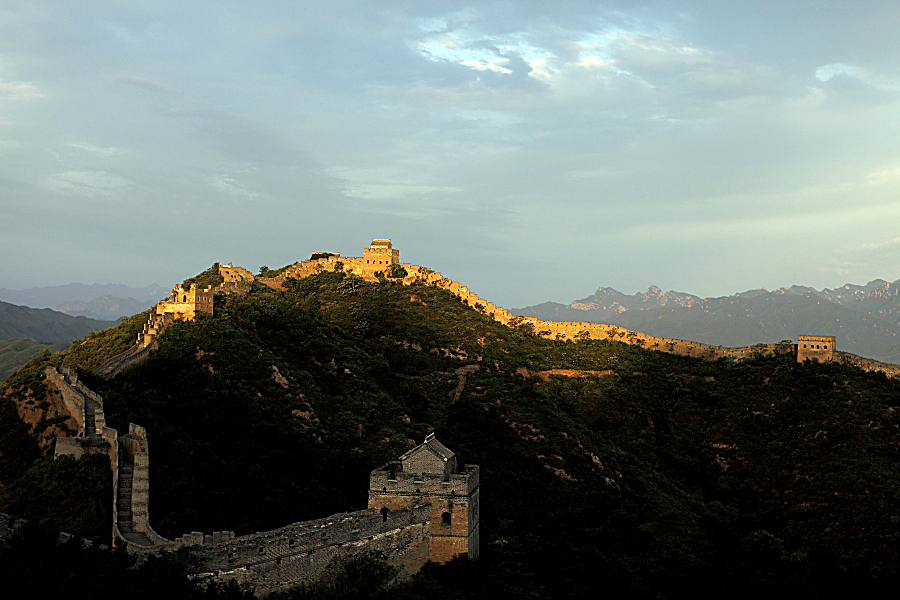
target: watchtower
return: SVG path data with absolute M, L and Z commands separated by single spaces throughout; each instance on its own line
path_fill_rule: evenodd
M 805 335 L 798 335 L 797 358 L 798 362 L 802 362 L 807 359 L 815 359 L 821 362 L 832 361 L 836 343 L 836 336 Z
M 182 284 L 177 284 L 173 289 L 168 299 L 158 302 L 153 313 L 160 316 L 168 314 L 172 315 L 176 319 L 191 321 L 195 320 L 197 314 L 204 313 L 212 314 L 215 294 L 211 285 L 204 289 L 199 289 L 196 285 L 192 285 L 186 290 Z
M 430 559 L 435 562 L 447 562 L 459 553 L 476 559 L 479 555 L 479 468 L 475 465 L 458 466 L 455 454 L 435 438 L 434 434 L 429 434 L 423 443 L 404 454 L 397 460 L 389 462 L 371 472 L 368 507 L 377 509 L 385 519 L 390 511 L 430 503 L 431 509 L 430 540 Z
M 367 269 L 371 268 L 375 270 L 383 270 L 389 267 L 390 264 L 399 264 L 399 250 L 393 249 L 391 241 L 387 239 L 373 239 L 370 247 L 364 249 L 363 264 Z

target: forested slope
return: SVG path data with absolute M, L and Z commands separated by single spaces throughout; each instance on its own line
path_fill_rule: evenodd
M 170 538 L 194 530 L 251 532 L 365 506 L 369 470 L 406 450 L 432 430 L 463 461 L 481 466 L 482 560 L 427 569 L 389 594 L 393 597 L 595 597 L 601 593 L 626 593 L 640 597 L 751 595 L 776 591 L 822 593 L 894 579 L 900 537 L 900 410 L 900 382 L 838 364 L 798 364 L 785 357 L 710 363 L 609 341 L 555 342 L 502 326 L 434 287 L 365 282 L 337 272 L 289 282 L 284 293 L 261 289 L 227 299 L 214 316 L 171 326 L 148 361 L 108 382 L 81 372 L 90 387 L 104 396 L 108 424 L 121 430 L 131 421 L 147 427 L 151 448 L 151 523 Z M 10 379 L 3 426 L 16 433 L 0 438 L 1 511 L 48 484 L 34 473 L 47 468 L 15 423 L 13 401 L 40 400 L 40 359 Z M 48 361 L 91 368 L 115 350 L 131 323 L 93 337 Z M 66 527 L 73 517 L 48 515 L 45 519 Z M 583 372 L 578 377 L 547 373 L 563 369 Z

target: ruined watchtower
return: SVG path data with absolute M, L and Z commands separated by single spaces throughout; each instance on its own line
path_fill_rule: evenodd
M 387 516 L 389 511 L 427 503 L 431 504 L 430 559 L 436 562 L 447 562 L 459 553 L 477 559 L 479 555 L 479 468 L 475 465 L 458 466 L 455 454 L 437 440 L 433 434 L 429 434 L 423 443 L 404 454 L 398 459 L 373 470 L 371 474 L 368 506 Z
M 197 314 L 204 313 L 212 314 L 215 294 L 211 286 L 201 290 L 195 285 L 190 285 L 187 290 L 182 284 L 177 284 L 173 289 L 168 299 L 158 302 L 154 310 L 154 314 L 159 316 L 170 315 L 175 319 L 180 319 L 188 321 L 192 321 L 196 319 Z
M 797 358 L 798 362 L 802 362 L 807 359 L 815 359 L 821 362 L 831 361 L 835 350 L 836 340 L 836 336 L 806 335 L 799 335 L 797 347 Z

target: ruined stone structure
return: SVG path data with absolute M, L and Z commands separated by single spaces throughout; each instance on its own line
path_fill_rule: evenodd
M 836 344 L 836 340 L 835 336 L 810 335 L 799 335 L 797 347 L 797 357 L 798 363 L 808 359 L 814 359 L 820 362 L 832 361 Z
M 60 437 L 56 439 L 55 456 L 69 455 L 77 459 L 85 454 L 96 453 L 108 453 L 113 475 L 113 504 L 112 545 L 124 545 L 132 550 L 157 550 L 168 546 L 173 543 L 158 535 L 149 524 L 149 453 L 145 428 L 130 423 L 128 433 L 122 436 L 114 429 L 106 426 L 103 399 L 79 381 L 76 373 L 64 365 L 59 370 L 48 365 L 45 370 L 45 381 L 59 392 L 67 409 L 78 424 L 79 430 L 76 438 Z
M 444 563 L 457 555 L 466 555 L 472 558 L 479 558 L 479 496 L 480 492 L 478 467 L 474 465 L 459 467 L 455 454 L 438 441 L 433 434 L 429 434 L 424 443 L 404 454 L 398 460 L 389 462 L 371 472 L 368 506 L 386 516 L 391 511 L 423 504 L 430 504 L 430 560 Z
M 108 453 L 113 473 L 113 503 L 112 544 L 125 546 L 130 552 L 147 553 L 193 546 L 208 577 L 221 582 L 232 578 L 254 587 L 259 596 L 281 590 L 338 569 L 342 562 L 357 554 L 372 551 L 382 552 L 390 563 L 412 574 L 429 560 L 446 561 L 458 554 L 478 557 L 478 467 L 470 464 L 458 469 L 455 454 L 429 434 L 424 443 L 393 462 L 374 470 L 370 477 L 370 508 L 317 520 L 298 522 L 275 530 L 237 537 L 232 531 L 221 531 L 206 535 L 196 531 L 171 541 L 154 532 L 149 520 L 149 445 L 145 428 L 132 423 L 124 436 L 106 426 L 102 398 L 79 381 L 76 373 L 64 365 L 60 370 L 50 366 L 45 369 L 46 382 L 60 393 L 65 406 L 77 423 L 80 431 L 75 438 L 57 438 L 56 456 L 71 455 L 77 459 L 88 453 Z M 385 493 L 376 492 L 379 485 Z
M 168 299 L 158 302 L 154 309 L 154 315 L 171 315 L 175 319 L 190 321 L 195 320 L 197 315 L 203 313 L 212 314 L 215 292 L 212 285 L 200 290 L 195 284 L 187 289 L 178 283 L 173 289 Z

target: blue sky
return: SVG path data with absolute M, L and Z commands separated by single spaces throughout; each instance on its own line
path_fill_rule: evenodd
M 321 249 L 357 256 L 372 237 L 391 237 L 403 260 L 432 267 L 504 307 L 574 299 L 607 285 L 631 294 L 652 285 L 707 296 L 799 283 L 820 288 L 900 277 L 900 39 L 900 2 L 787 2 L 302 2 L 56 2 L 0 1 L 0 244 L 5 288 L 21 288 L 69 283 L 173 284 L 219 260 L 251 268 L 283 266 Z

